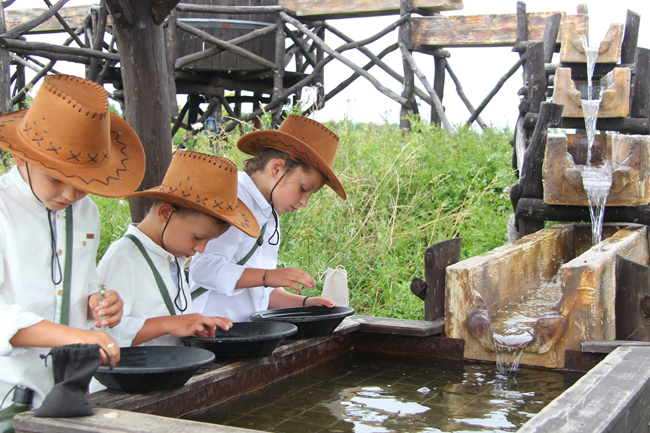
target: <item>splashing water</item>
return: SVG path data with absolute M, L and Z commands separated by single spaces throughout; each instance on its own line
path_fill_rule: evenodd
M 611 187 L 612 181 L 612 173 L 610 168 L 606 165 L 592 167 L 588 166 L 579 166 L 582 176 L 584 188 L 588 198 L 592 225 L 592 245 L 596 245 L 601 241 L 602 235 L 602 226 L 607 196 Z
M 584 35 L 579 37 L 584 48 L 587 61 L 588 94 L 587 97 L 588 101 L 593 99 L 593 91 L 592 80 L 596 62 L 598 56 L 599 48 L 597 47 L 592 47 L 588 46 L 587 38 Z
M 602 239 L 602 227 L 607 196 L 611 187 L 612 179 L 612 170 L 608 165 L 591 166 L 592 151 L 595 139 L 596 123 L 603 92 L 601 91 L 599 99 L 593 100 L 593 87 L 592 80 L 599 49 L 595 47 L 589 47 L 585 36 L 579 36 L 586 54 L 587 65 L 588 100 L 581 100 L 586 131 L 588 140 L 588 145 L 586 165 L 578 167 L 582 175 L 583 185 L 588 198 L 592 228 L 592 244 L 596 246 Z

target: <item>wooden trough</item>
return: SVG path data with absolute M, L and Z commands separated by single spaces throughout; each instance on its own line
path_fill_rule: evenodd
M 648 173 L 650 153 L 650 136 L 641 135 L 611 134 L 596 135 L 593 151 L 592 164 L 600 165 L 609 160 L 613 169 L 612 175 L 613 179 L 607 201 L 607 206 L 644 206 L 650 202 L 650 177 Z M 554 205 L 589 206 L 588 199 L 583 187 L 581 174 L 576 165 L 585 165 L 587 154 L 587 136 L 581 135 L 548 134 L 546 149 L 544 203 Z
M 628 116 L 630 104 L 630 94 L 631 72 L 630 68 L 625 67 L 621 68 L 615 68 L 604 76 L 600 81 L 600 87 L 602 91 L 598 114 L 598 118 L 623 118 Z M 571 68 L 557 68 L 554 77 L 553 103 L 564 105 L 562 117 L 584 117 L 581 99 L 587 99 L 586 82 L 583 82 L 582 91 L 576 88 L 576 84 L 571 78 Z
M 535 322 L 532 342 L 525 347 L 520 364 L 554 368 L 564 368 L 566 350 L 579 350 L 581 340 L 615 340 L 615 267 L 617 254 L 644 265 L 648 263 L 647 227 L 641 225 L 605 226 L 603 232 L 606 239 L 596 246 L 591 247 L 591 225 L 558 225 L 526 236 L 515 242 L 449 266 L 446 271 L 445 336 L 465 340 L 464 358 L 495 362 L 496 357 L 491 318 L 513 301 L 529 295 L 557 276 L 561 289 L 561 299 L 550 311 Z

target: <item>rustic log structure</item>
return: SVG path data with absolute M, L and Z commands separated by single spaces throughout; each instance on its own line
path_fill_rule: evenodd
M 546 148 L 546 131 L 548 127 L 585 129 L 583 117 L 578 117 L 574 102 L 570 97 L 556 98 L 554 92 L 569 87 L 568 94 L 578 98 L 578 91 L 586 87 L 586 63 L 555 64 L 551 63 L 553 52 L 559 52 L 558 39 L 565 42 L 585 33 L 577 20 L 567 20 L 565 34 L 549 21 L 542 42 L 522 44 L 524 64 L 525 87 L 520 90 L 522 97 L 519 118 L 513 140 L 513 166 L 520 173 L 520 181 L 510 190 L 519 238 L 543 228 L 544 221 L 589 221 L 589 209 L 584 206 L 565 206 L 544 204 L 544 190 L 542 184 L 542 165 Z M 612 90 L 622 102 L 611 112 L 601 106 L 602 117 L 597 118 L 596 129 L 603 131 L 612 131 L 629 134 L 650 134 L 650 74 L 650 50 L 637 47 L 640 16 L 629 10 L 624 31 L 621 25 L 613 26 L 608 38 L 619 41 L 620 48 L 612 48 L 613 54 L 608 54 L 605 59 L 608 63 L 596 63 L 593 79 L 597 84 L 602 78 L 614 88 L 627 87 L 623 92 Z M 647 205 L 622 208 L 607 206 L 605 213 L 605 221 L 647 223 Z M 570 107 L 554 104 L 553 116 L 544 115 L 540 109 L 551 96 L 554 101 L 566 102 Z M 587 14 L 586 6 L 582 6 L 578 16 Z M 606 94 L 602 101 L 610 103 L 610 94 Z M 619 57 L 621 63 L 610 63 Z M 577 55 L 573 53 L 568 57 L 573 58 Z M 606 118 L 602 116 L 619 116 Z

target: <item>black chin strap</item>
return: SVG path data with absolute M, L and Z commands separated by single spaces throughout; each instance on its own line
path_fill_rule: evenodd
M 61 284 L 63 276 L 61 265 L 57 252 L 57 245 L 55 232 L 56 222 L 56 211 L 51 210 L 46 206 L 47 215 L 50 234 L 51 246 L 52 251 L 51 260 L 51 279 L 54 284 L 57 285 Z M 34 191 L 31 180 L 29 168 L 29 163 L 25 162 L 25 166 L 28 180 L 28 184 L 32 193 L 37 200 L 43 204 L 44 204 Z
M 182 270 L 180 266 L 176 257 L 174 259 L 176 265 L 177 283 L 177 287 L 178 291 L 174 301 L 175 306 L 177 307 L 180 312 L 184 312 L 188 309 L 188 304 L 187 297 L 183 289 L 182 284 Z M 173 214 L 176 209 L 173 209 L 166 222 L 161 235 L 161 246 L 167 251 L 164 244 L 164 234 Z
M 275 189 L 283 178 L 288 172 L 286 169 L 283 174 L 273 187 L 270 193 L 270 203 L 272 211 L 272 214 L 274 218 L 275 226 L 274 231 L 270 237 L 269 236 L 268 243 L 271 245 L 278 245 L 279 241 L 279 221 L 277 213 L 274 207 L 272 195 Z M 277 240 L 274 242 L 272 242 L 272 239 L 277 236 Z

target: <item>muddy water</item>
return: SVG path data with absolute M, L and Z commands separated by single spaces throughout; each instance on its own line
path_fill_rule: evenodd
M 328 364 L 316 367 L 269 386 L 254 394 L 240 397 L 205 411 L 186 415 L 188 419 L 258 430 L 289 433 L 394 432 L 506 432 L 515 431 L 530 418 L 576 381 L 580 376 L 521 368 L 515 377 L 499 375 L 494 364 L 467 364 L 436 360 L 427 360 L 373 355 L 355 354 L 343 356 Z

